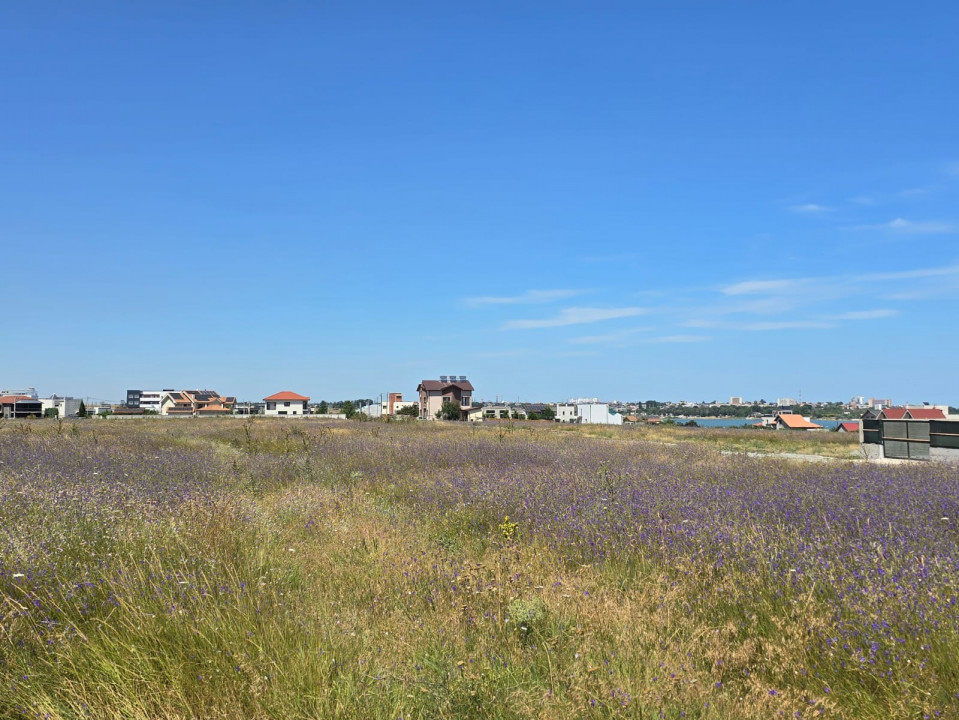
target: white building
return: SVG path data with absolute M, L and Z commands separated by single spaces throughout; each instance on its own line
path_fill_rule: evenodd
M 283 391 L 264 398 L 266 416 L 302 416 L 308 414 L 308 405 L 310 398 L 307 396 L 302 396 L 290 391 Z
M 624 416 L 610 412 L 608 403 L 586 403 L 576 405 L 577 415 L 580 417 L 579 422 L 586 424 L 622 425 Z
M 574 423 L 579 422 L 579 417 L 577 413 L 575 404 L 565 403 L 560 403 L 555 405 L 555 410 L 556 414 L 554 419 L 556 422 L 567 423 Z
M 44 413 L 51 409 L 57 409 L 57 416 L 61 418 L 70 417 L 77 417 L 81 401 L 79 398 L 65 397 L 61 397 L 54 395 L 49 398 L 40 399 Z

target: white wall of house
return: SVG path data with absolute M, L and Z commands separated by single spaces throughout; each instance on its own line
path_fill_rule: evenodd
M 569 404 L 561 403 L 554 406 L 556 413 L 555 421 L 566 423 L 574 423 L 579 421 L 575 404 Z
M 164 395 L 164 391 L 141 391 L 140 404 L 140 408 L 144 410 L 150 410 L 159 413 L 161 409 L 162 399 Z
M 442 395 L 440 391 L 424 391 L 421 395 L 421 400 L 425 400 L 425 403 L 421 401 L 420 416 L 431 420 L 436 418 L 436 413 L 442 409 L 443 399 Z
M 590 403 L 577 405 L 577 413 L 580 418 L 580 422 L 588 424 L 596 424 L 621 425 L 623 421 L 623 416 L 618 414 L 610 413 L 608 404 L 604 403 Z
M 294 400 L 285 401 L 282 400 L 278 401 L 266 401 L 265 416 L 283 416 L 304 415 L 308 413 L 306 407 L 308 401 Z

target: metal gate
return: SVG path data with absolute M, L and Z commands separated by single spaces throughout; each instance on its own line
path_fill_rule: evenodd
M 926 460 L 930 459 L 930 427 L 928 422 L 903 420 L 883 420 L 882 428 L 884 456 L 888 458 Z

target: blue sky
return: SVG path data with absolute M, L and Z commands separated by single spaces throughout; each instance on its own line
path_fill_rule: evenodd
M 0 246 L 6 270 L 0 320 L 14 339 L 0 361 L 0 385 L 117 400 L 130 388 L 207 387 L 252 400 L 285 388 L 327 400 L 414 391 L 419 379 L 467 374 L 485 399 L 679 399 L 772 398 L 847 399 L 854 394 L 959 405 L 955 308 L 959 293 L 959 61 L 953 37 L 959 14 L 954 4 L 661 2 L 614 3 L 178 3 L 6 3 L 0 11 Z

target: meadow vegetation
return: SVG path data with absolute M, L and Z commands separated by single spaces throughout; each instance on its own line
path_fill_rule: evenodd
M 441 423 L 154 419 L 0 423 L 0 718 L 889 718 L 956 717 L 959 712 L 959 530 L 959 471 L 930 464 L 802 463 L 721 453 L 709 430 L 666 437 L 626 428 L 585 429 L 515 424 L 481 427 Z M 824 452 L 847 441 L 798 439 Z M 723 436 L 752 443 L 753 431 L 718 431 Z

